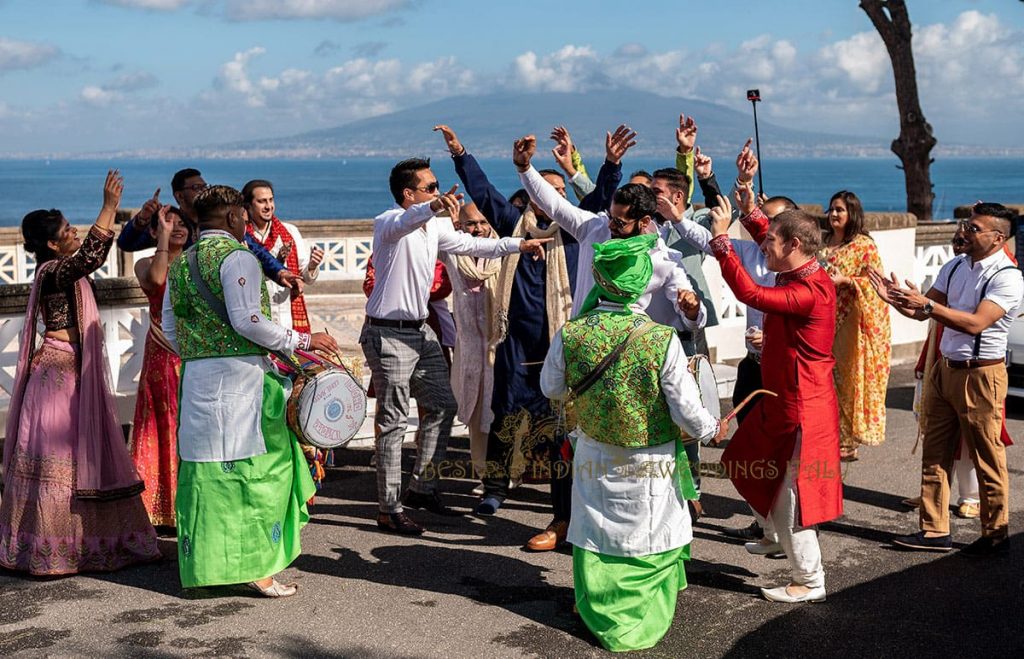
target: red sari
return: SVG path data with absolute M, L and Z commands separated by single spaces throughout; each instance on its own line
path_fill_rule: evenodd
M 135 410 L 131 443 L 131 454 L 138 473 L 145 483 L 142 499 L 153 525 L 176 527 L 174 502 L 177 485 L 178 461 L 176 436 L 178 407 L 177 397 L 180 369 L 180 359 L 171 349 L 161 329 L 162 304 L 165 284 L 156 291 L 147 292 L 150 312 L 150 328 L 147 335 Z
M 796 485 L 799 495 L 799 526 L 812 526 L 842 515 L 842 487 L 839 451 L 839 413 L 833 377 L 834 358 L 832 354 L 836 314 L 836 290 L 830 277 L 814 259 L 791 271 L 778 274 L 776 287 L 758 287 L 747 273 L 727 237 L 714 238 L 711 244 L 725 279 L 739 301 L 765 313 L 763 324 L 764 338 L 761 366 L 764 388 L 776 393 L 778 397 L 763 396 L 746 416 L 723 453 L 722 462 L 739 493 L 760 515 L 768 516 L 786 472 L 787 463 L 795 459 Z M 768 218 L 758 208 L 743 223 L 760 245 L 768 229 Z M 798 458 L 793 458 L 798 434 L 801 438 Z

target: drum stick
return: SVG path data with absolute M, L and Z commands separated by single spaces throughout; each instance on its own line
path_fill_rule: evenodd
M 731 421 L 742 409 L 745 406 L 756 396 L 760 394 L 766 394 L 777 398 L 777 394 L 769 390 L 763 389 L 757 389 L 746 397 L 737 405 L 734 408 L 724 419 L 726 421 Z

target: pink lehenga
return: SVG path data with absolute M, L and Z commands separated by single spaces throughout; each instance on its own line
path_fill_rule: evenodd
M 177 485 L 178 459 L 176 438 L 178 407 L 178 388 L 180 372 L 180 359 L 172 350 L 161 328 L 161 319 L 165 283 L 152 293 L 147 292 L 150 308 L 150 328 L 147 336 L 134 416 L 131 450 L 133 462 L 146 487 L 141 496 L 153 525 L 172 527 L 176 526 L 174 502 Z
M 77 326 L 82 341 L 79 346 L 48 338 L 34 351 L 41 283 L 49 269 L 61 270 L 64 258 L 44 263 L 37 272 L 22 333 L 15 382 L 7 421 L 3 460 L 5 485 L 0 511 L 0 566 L 37 575 L 58 575 L 89 571 L 110 571 L 160 558 L 155 533 L 138 493 L 144 488 L 131 462 L 109 386 L 102 331 L 92 287 L 84 275 L 70 282 L 65 291 L 77 302 Z

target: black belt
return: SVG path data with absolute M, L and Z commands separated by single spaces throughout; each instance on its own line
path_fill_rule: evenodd
M 367 316 L 367 321 L 368 325 L 401 329 L 417 329 L 421 328 L 425 321 L 423 320 L 403 320 L 381 319 Z
M 943 357 L 942 360 L 947 367 L 954 369 L 969 369 L 1005 363 L 1005 359 L 996 358 L 992 359 L 973 359 L 962 361 L 956 361 Z

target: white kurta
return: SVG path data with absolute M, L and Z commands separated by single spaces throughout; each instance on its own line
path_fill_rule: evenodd
M 593 243 L 602 243 L 612 238 L 607 213 L 596 214 L 576 207 L 562 196 L 531 166 L 527 171 L 520 173 L 520 179 L 530 197 L 543 212 L 578 241 L 579 249 L 576 279 L 576 293 L 573 300 L 572 317 L 576 316 L 594 284 L 592 267 L 594 258 Z M 681 260 L 682 256 L 678 251 L 668 248 L 660 238 L 650 253 L 653 269 L 651 280 L 642 296 L 637 301 L 637 306 L 655 321 L 678 329 L 695 330 L 705 326 L 706 312 L 702 302 L 697 320 L 690 321 L 677 306 L 677 294 L 679 290 L 693 290 Z
M 572 514 L 567 538 L 569 542 L 583 549 L 615 556 L 640 556 L 658 553 L 681 547 L 692 541 L 691 521 L 687 507 L 678 489 L 674 475 L 676 442 L 638 449 L 622 447 L 599 442 L 577 429 L 573 469 Z M 673 335 L 660 374 L 660 384 L 672 418 L 689 435 L 705 441 L 718 432 L 719 421 L 701 405 L 698 387 L 688 369 L 686 356 L 677 337 Z M 562 333 L 561 329 L 553 339 L 540 376 L 540 386 L 548 398 L 564 398 L 567 391 Z M 612 311 L 622 306 L 602 304 L 597 308 Z
M 183 363 L 179 401 L 178 451 L 181 459 L 193 462 L 224 462 L 244 459 L 265 453 L 266 449 L 261 429 L 261 416 L 264 373 L 274 367 L 264 355 L 191 360 Z M 246 250 L 230 253 L 221 265 L 220 274 L 226 309 L 233 328 L 242 336 L 265 348 L 290 353 L 295 350 L 306 335 L 274 323 L 263 315 L 260 308 L 262 269 L 256 257 Z M 171 346 L 177 353 L 176 323 L 168 285 L 163 302 L 162 328 Z M 201 239 L 209 235 L 231 235 L 220 231 L 201 233 Z
M 465 424 L 469 424 L 475 410 L 480 409 L 478 429 L 482 432 L 488 432 L 494 417 L 491 407 L 493 393 L 494 371 L 488 357 L 488 320 L 485 315 L 485 292 L 482 286 L 471 287 L 459 271 L 454 256 L 447 253 L 441 253 L 440 257 L 448 272 L 452 284 L 455 316 L 458 333 L 455 345 L 450 381 L 458 406 L 458 419 Z
M 270 296 L 273 321 L 288 328 L 293 327 L 291 305 L 291 289 L 282 286 L 278 283 L 268 279 L 266 283 Z M 291 236 L 297 256 L 299 272 L 293 274 L 300 275 L 307 285 L 314 283 L 319 275 L 319 268 L 314 271 L 309 271 L 310 252 L 297 227 L 293 223 L 281 222 Z M 285 243 L 278 237 L 267 249 L 275 258 Z M 269 232 L 269 223 L 265 232 L 261 232 L 254 227 L 257 236 L 261 242 Z

